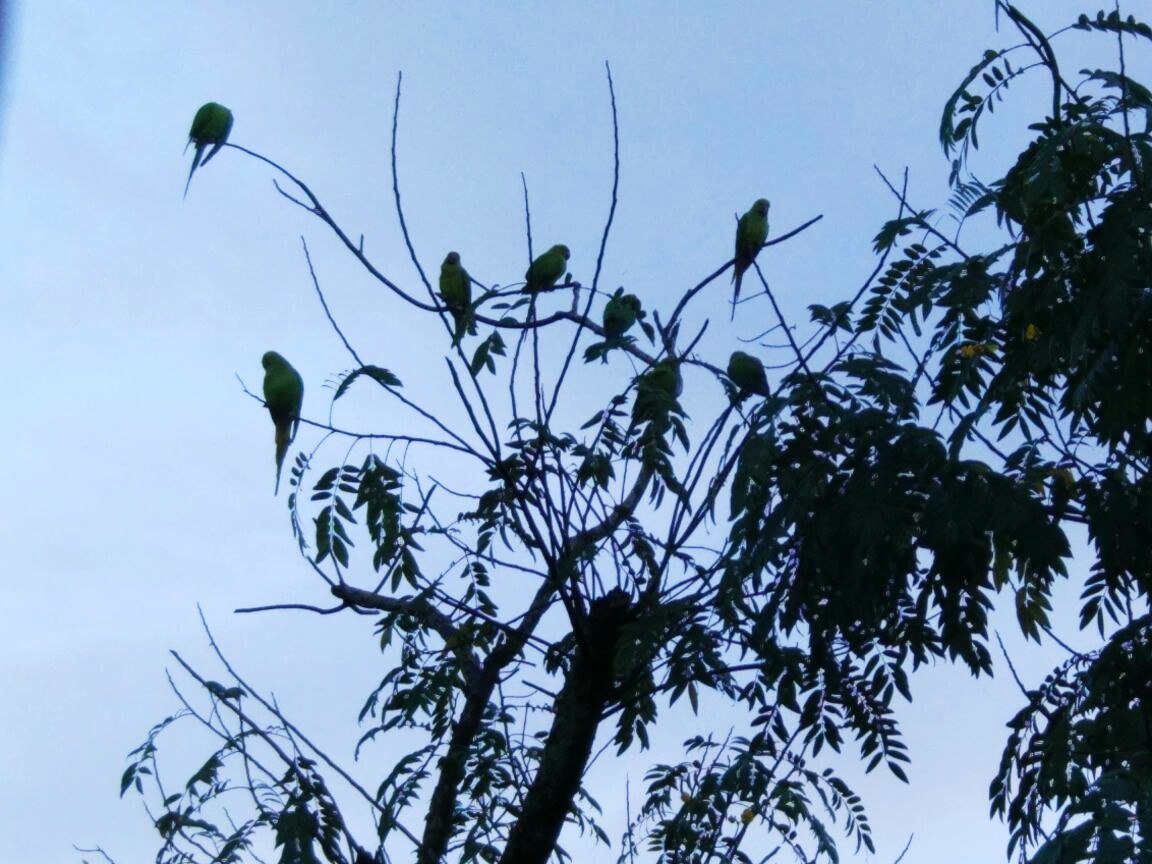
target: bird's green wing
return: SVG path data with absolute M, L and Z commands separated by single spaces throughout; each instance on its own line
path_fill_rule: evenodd
M 603 311 L 602 321 L 605 333 L 610 338 L 619 338 L 625 333 L 636 323 L 640 309 L 639 299 L 632 295 L 624 295 L 618 290 L 607 302 Z
M 452 314 L 455 324 L 453 345 L 458 344 L 464 333 L 468 330 L 472 320 L 471 303 L 471 280 L 466 270 L 461 266 L 458 253 L 450 251 L 442 264 L 439 283 L 440 295 Z
M 536 258 L 530 265 L 525 275 L 525 283 L 524 292 L 531 293 L 541 291 L 553 287 L 558 280 L 565 274 L 570 253 L 568 247 L 562 244 L 556 244 Z
M 766 373 L 762 363 L 758 358 L 741 351 L 736 351 L 731 356 L 726 370 L 729 377 L 737 387 L 741 394 L 755 394 L 765 396 L 769 395 Z
M 232 128 L 233 116 L 231 110 L 218 103 L 210 102 L 201 106 L 194 117 L 189 134 L 189 144 L 195 144 L 194 156 L 186 183 L 184 194 L 186 196 L 192 177 L 198 167 L 207 163 L 225 144 Z
M 769 201 L 762 198 L 757 200 L 747 212 L 741 216 L 738 222 L 735 243 L 735 259 L 733 273 L 734 290 L 732 312 L 733 319 L 742 284 L 743 274 L 752 264 L 767 238 Z

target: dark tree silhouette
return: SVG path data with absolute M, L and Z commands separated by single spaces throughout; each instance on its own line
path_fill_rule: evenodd
M 1073 656 L 1025 698 L 991 789 L 993 811 L 1006 817 L 1016 855 L 1033 862 L 1147 860 L 1152 854 L 1152 779 L 1148 591 L 1152 583 L 1152 199 L 1152 92 L 1127 76 L 1125 51 L 1152 40 L 1150 28 L 1116 11 L 1086 18 L 1048 36 L 1011 4 L 997 3 L 1022 42 L 984 55 L 947 102 L 939 135 L 952 164 L 949 211 L 921 210 L 893 183 L 897 214 L 876 236 L 877 268 L 835 306 L 812 305 L 807 339 L 782 314 L 760 268 L 814 221 L 774 229 L 745 276 L 744 302 L 769 304 L 788 345 L 769 358 L 766 394 L 748 360 L 702 356 L 697 346 L 733 261 L 683 289 L 670 309 L 606 287 L 602 263 L 617 201 L 613 186 L 599 256 L 577 255 L 553 287 L 522 294 L 518 264 L 497 285 L 475 280 L 444 302 L 410 240 L 416 282 L 392 278 L 371 260 L 306 185 L 270 159 L 233 144 L 225 145 L 274 169 L 281 194 L 319 219 L 392 297 L 443 319 L 444 381 L 459 400 L 461 423 L 439 415 L 345 338 L 354 369 L 340 378 L 332 402 L 374 385 L 396 401 L 380 428 L 363 435 L 303 417 L 328 435 L 292 465 L 290 509 L 302 556 L 337 604 L 313 611 L 373 614 L 389 669 L 362 709 L 363 741 L 400 727 L 423 737 L 384 774 L 363 782 L 320 750 L 221 654 L 223 684 L 176 660 L 204 692 L 154 729 L 134 755 L 121 783 L 155 801 L 161 861 L 243 861 L 274 840 L 282 862 L 455 861 L 544 862 L 563 853 L 564 825 L 603 834 L 584 774 L 597 747 L 648 746 L 651 728 L 677 713 L 730 704 L 732 729 L 688 739 L 671 761 L 652 765 L 618 853 L 620 861 L 705 862 L 765 860 L 784 847 L 804 861 L 837 857 L 834 833 L 873 849 L 862 801 L 817 758 L 855 738 L 869 770 L 881 764 L 903 779 L 906 759 L 893 702 L 910 696 L 910 671 L 937 658 L 962 661 L 975 675 L 992 673 L 987 619 L 996 601 L 1013 603 L 1025 635 L 1046 639 L 1054 583 L 1067 577 L 1068 524 L 1087 526 L 1092 574 L 1083 588 L 1082 622 L 1100 632 L 1100 649 Z M 979 180 L 970 164 L 991 112 L 1019 77 L 1047 75 L 1052 96 L 1036 113 L 1035 138 L 1001 179 Z M 157 782 L 158 736 L 188 717 L 217 734 L 220 745 L 184 787 L 170 792 Z M 1103 38 L 1114 67 L 1069 74 L 1055 46 L 1082 33 Z M 961 232 L 975 218 L 998 225 L 998 240 L 976 249 Z M 352 806 L 372 812 L 376 836 L 355 836 L 346 816 Z M 331 466 L 329 441 L 365 455 Z M 403 227 L 394 122 L 392 156 L 396 209 Z M 721 388 L 725 404 L 709 415 L 706 389 Z

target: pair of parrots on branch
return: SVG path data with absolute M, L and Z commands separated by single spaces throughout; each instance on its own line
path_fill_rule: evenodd
M 464 333 L 475 334 L 475 327 L 472 305 L 471 278 L 460 262 L 459 253 L 453 251 L 448 253 L 441 265 L 439 281 L 439 294 L 451 313 L 455 323 L 453 345 L 458 344 Z M 523 293 L 535 294 L 553 287 L 566 272 L 570 252 L 567 246 L 558 243 L 533 260 L 526 272 Z

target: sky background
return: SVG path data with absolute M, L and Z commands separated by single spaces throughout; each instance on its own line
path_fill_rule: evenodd
M 325 603 L 324 587 L 298 557 L 283 498 L 273 499 L 272 424 L 235 378 L 259 390 L 263 350 L 283 352 L 306 379 L 305 414 L 324 419 L 330 394 L 322 384 L 351 363 L 322 316 L 301 251 L 303 234 L 330 304 L 366 360 L 388 367 L 435 405 L 446 393 L 439 359 L 446 344 L 441 323 L 403 308 L 353 264 L 320 223 L 276 195 L 270 169 L 227 149 L 199 173 L 181 201 L 190 155 L 182 152 L 195 108 L 211 99 L 236 114 L 231 140 L 275 159 L 305 180 L 394 282 L 418 288 L 392 206 L 388 148 L 397 73 L 403 71 L 399 166 L 406 214 L 414 245 L 431 275 L 448 249 L 457 249 L 476 280 L 516 282 L 527 264 L 520 173 L 528 178 L 536 249 L 567 242 L 574 277 L 589 281 L 610 197 L 612 140 L 604 61 L 612 63 L 620 125 L 621 190 L 603 286 L 624 285 L 666 312 L 682 292 L 731 257 L 733 214 L 768 196 L 775 235 L 823 213 L 820 223 L 760 259 L 791 320 L 803 326 L 808 302 L 834 303 L 852 294 L 872 267 L 871 239 L 896 206 L 872 169 L 910 173 L 910 197 L 917 207 L 944 206 L 948 165 L 936 144 L 940 107 L 983 50 L 1019 41 L 994 29 L 993 3 L 884 0 L 811 4 L 535 3 L 69 2 L 10 3 L 0 125 L 0 363 L 7 391 L 0 433 L 0 635 L 0 861 L 78 862 L 71 845 L 102 845 L 120 864 L 151 859 L 157 839 L 136 798 L 117 799 L 125 755 L 177 704 L 165 681 L 169 648 L 211 669 L 197 603 L 229 656 L 334 754 L 350 762 L 360 701 L 385 670 L 367 619 L 287 613 L 233 616 L 235 607 L 289 601 Z M 863 779 L 849 757 L 837 766 L 866 793 L 881 862 L 891 862 L 914 833 L 905 863 L 1002 860 L 1007 833 L 987 818 L 987 789 L 1019 694 L 1007 673 L 987 682 L 943 666 L 921 672 L 902 714 L 913 760 L 908 787 L 881 771 Z M 991 119 L 977 166 L 991 180 L 1023 142 L 1045 96 L 1040 80 L 1013 88 L 1012 107 Z M 746 304 L 735 327 L 727 323 L 727 281 L 708 289 L 698 320 L 713 319 L 705 349 L 719 358 L 772 323 L 765 302 Z M 1061 655 L 1024 648 L 1009 618 L 997 621 L 1021 673 L 1034 684 Z M 366 393 L 338 414 L 343 426 L 409 428 Z M 1074 20 L 1080 4 L 1050 0 L 1024 4 L 1047 31 Z M 1109 63 L 1105 42 L 1074 35 L 1061 43 L 1074 70 L 1083 44 Z M 645 754 L 629 765 L 636 801 L 644 764 L 678 758 L 676 751 Z M 362 778 L 378 778 L 387 764 L 385 747 L 356 766 Z M 620 768 L 603 759 L 591 775 L 618 791 Z M 1075 634 L 1070 611 L 1061 632 L 1075 644 L 1091 644 Z M 1148 70 L 1147 54 L 1129 59 L 1135 77 Z M 319 438 L 306 429 L 297 443 L 310 448 Z

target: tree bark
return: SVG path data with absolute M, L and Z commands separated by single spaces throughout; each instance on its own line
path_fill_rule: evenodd
M 577 649 L 564 686 L 556 698 L 554 722 L 547 739 L 536 776 L 525 797 L 522 811 L 510 834 L 500 864 L 546 864 L 554 849 L 591 754 L 599 724 L 613 693 L 615 655 L 621 629 L 632 618 L 630 599 L 626 592 L 616 589 L 593 603 L 590 609 L 587 630 Z

